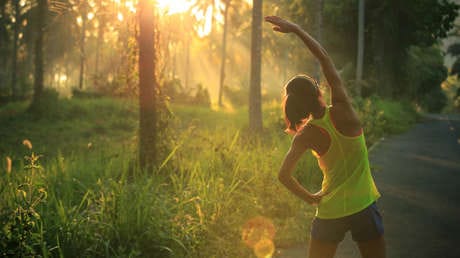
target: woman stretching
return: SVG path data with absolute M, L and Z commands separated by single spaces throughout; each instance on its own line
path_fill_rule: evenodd
M 380 195 L 371 176 L 367 150 L 361 124 L 332 61 L 323 47 L 306 32 L 296 24 L 275 16 L 267 16 L 264 20 L 274 25 L 273 29 L 278 32 L 285 33 L 295 33 L 303 42 L 320 63 L 322 70 L 330 88 L 332 105 L 327 107 L 322 98 L 317 82 L 309 76 L 303 75 L 298 75 L 291 79 L 285 87 L 284 110 L 288 133 L 294 134 L 292 144 L 285 157 L 279 173 L 279 179 L 290 191 L 303 200 L 313 205 L 317 206 L 316 215 L 312 223 L 309 253 L 310 258 L 326 258 L 334 256 L 337 246 L 343 239 L 346 232 L 351 231 L 352 239 L 357 242 L 362 257 L 370 257 L 374 258 L 385 257 L 385 246 L 382 219 L 375 204 Z M 321 190 L 317 193 L 313 194 L 300 185 L 292 175 L 297 162 L 309 148 L 313 152 L 323 173 L 323 180 Z

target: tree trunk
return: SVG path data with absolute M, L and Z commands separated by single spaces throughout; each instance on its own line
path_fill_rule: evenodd
M 317 27 L 316 36 L 316 40 L 321 43 L 322 41 L 322 33 L 323 19 L 322 15 L 323 9 L 323 0 L 317 0 L 317 10 L 316 23 Z M 316 64 L 315 79 L 316 79 L 318 83 L 320 83 L 321 75 L 321 68 L 320 64 L 316 59 Z
M 228 0 L 226 2 L 225 0 L 224 19 L 224 27 L 222 43 L 221 62 L 220 80 L 218 96 L 218 104 L 221 108 L 223 105 L 222 98 L 225 78 L 225 74 L 226 56 L 227 33 L 228 27 L 228 13 L 230 1 Z
M 262 129 L 262 121 L 261 98 L 261 56 L 262 34 L 262 0 L 253 0 L 252 22 L 251 45 L 251 62 L 250 85 L 249 113 L 249 126 L 252 131 L 256 132 L 260 132 Z
M 184 88 L 187 90 L 191 89 L 190 88 L 189 82 L 190 80 L 190 54 L 191 44 L 191 40 L 192 34 L 191 36 L 190 32 L 187 32 L 186 49 L 185 72 L 185 77 Z
M 3 25 L 0 25 L 2 28 L 0 32 L 1 33 L 0 38 L 0 63 L 5 64 L 9 61 L 8 58 L 10 51 L 9 53 L 8 44 L 8 34 L 6 28 L 6 24 L 1 24 Z M 0 71 L 0 92 L 2 92 L 4 87 L 9 87 L 6 85 L 7 81 L 8 67 L 5 65 L 2 70 L 1 68 Z M 6 10 L 6 0 L 0 0 L 0 14 L 2 18 L 3 16 L 2 20 L 6 17 L 5 12 L 6 14 L 5 8 Z M 0 97 L 0 105 L 2 101 Z
M 155 77 L 155 39 L 154 35 L 155 31 L 154 24 L 154 1 L 148 0 L 140 0 L 138 9 L 139 13 L 139 36 L 138 40 L 139 48 L 139 96 L 140 118 L 139 143 L 139 161 L 142 168 L 149 169 L 153 168 L 156 158 L 156 135 L 157 131 L 156 124 L 156 100 L 155 96 L 157 87 Z
M 357 46 L 358 50 L 357 57 L 356 76 L 357 86 L 357 95 L 361 97 L 361 84 L 359 83 L 362 79 L 363 70 L 364 48 L 364 21 L 365 13 L 364 15 L 365 9 L 365 0 L 359 0 L 359 4 L 358 25 L 358 39 Z
M 95 72 L 99 79 L 99 66 L 101 58 L 101 53 L 100 48 L 103 43 L 104 31 L 105 20 L 104 17 L 100 17 L 99 20 L 98 31 L 97 36 L 97 40 L 95 58 Z M 101 16 L 103 15 L 102 13 Z
M 79 87 L 80 91 L 83 87 L 84 79 L 85 57 L 85 39 L 87 14 L 86 1 L 83 1 L 82 16 L 82 23 L 80 39 L 80 64 L 79 83 Z
M 18 44 L 18 40 L 20 24 L 20 8 L 19 1 L 14 1 L 15 23 L 14 22 L 13 48 L 12 59 L 11 88 L 12 98 L 13 100 L 17 99 L 18 95 L 17 82 L 17 62 Z
M 215 27 L 214 22 L 215 19 L 214 18 L 215 8 L 216 10 L 215 1 L 213 0 L 211 0 L 211 21 L 210 19 L 211 29 L 209 35 L 209 52 L 208 50 L 209 57 L 208 57 L 211 64 L 213 64 L 213 60 L 214 44 L 214 31 Z
M 37 36 L 35 44 L 35 57 L 34 64 L 35 62 L 34 87 L 34 92 L 33 99 L 31 107 L 35 107 L 38 105 L 43 92 L 44 84 L 44 69 L 43 46 L 43 42 L 45 31 L 45 23 L 47 8 L 47 0 L 37 0 L 38 3 L 37 8 L 38 8 L 37 15 L 36 26 Z

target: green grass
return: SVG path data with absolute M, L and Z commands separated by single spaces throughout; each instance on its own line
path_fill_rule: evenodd
M 2 139 L 0 146 L 0 219 L 3 226 L 0 236 L 0 251 L 9 250 L 14 255 L 72 256 L 121 257 L 250 257 L 253 251 L 242 242 L 241 235 L 243 227 L 249 219 L 262 215 L 273 222 L 276 229 L 274 244 L 280 246 L 306 240 L 314 210 L 290 194 L 277 180 L 277 171 L 291 140 L 283 132 L 283 123 L 278 103 L 269 103 L 264 106 L 264 137 L 256 136 L 247 130 L 247 112 L 244 108 L 232 111 L 214 111 L 204 107 L 173 106 L 174 119 L 170 123 L 170 132 L 173 136 L 162 166 L 158 171 L 148 173 L 139 169 L 134 161 L 136 156 L 137 106 L 129 101 L 106 99 L 60 100 L 53 112 L 38 120 L 26 112 L 27 103 L 16 103 L 0 108 L 0 135 Z M 402 130 L 398 120 L 406 117 L 391 115 L 400 113 L 404 106 L 397 103 L 378 100 L 368 100 L 359 109 L 365 121 L 367 139 L 376 140 L 385 132 L 398 132 Z M 314 159 L 309 153 L 305 155 L 295 172 L 304 185 L 313 190 L 319 187 L 321 176 Z M 32 164 L 23 158 L 33 152 L 45 155 Z M 13 164 L 11 172 L 6 171 L 6 157 L 11 157 Z M 29 139 L 33 145 L 32 151 L 21 144 L 23 139 Z

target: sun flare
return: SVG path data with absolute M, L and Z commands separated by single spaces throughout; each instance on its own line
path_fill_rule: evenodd
M 167 14 L 167 15 L 171 15 L 188 11 L 194 3 L 194 1 L 186 0 L 173 0 L 175 1 L 167 0 L 156 0 L 157 4 L 157 6 L 161 12 Z

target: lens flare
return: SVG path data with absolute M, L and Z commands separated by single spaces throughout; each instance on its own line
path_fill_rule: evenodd
M 271 258 L 275 250 L 275 247 L 273 241 L 269 239 L 265 238 L 257 242 L 254 247 L 254 252 L 257 258 Z
M 271 257 L 275 250 L 275 246 L 273 242 L 275 235 L 275 227 L 271 220 L 262 216 L 258 216 L 247 221 L 243 227 L 242 234 L 242 239 L 247 246 L 253 249 L 255 254 L 258 258 L 262 258 Z

